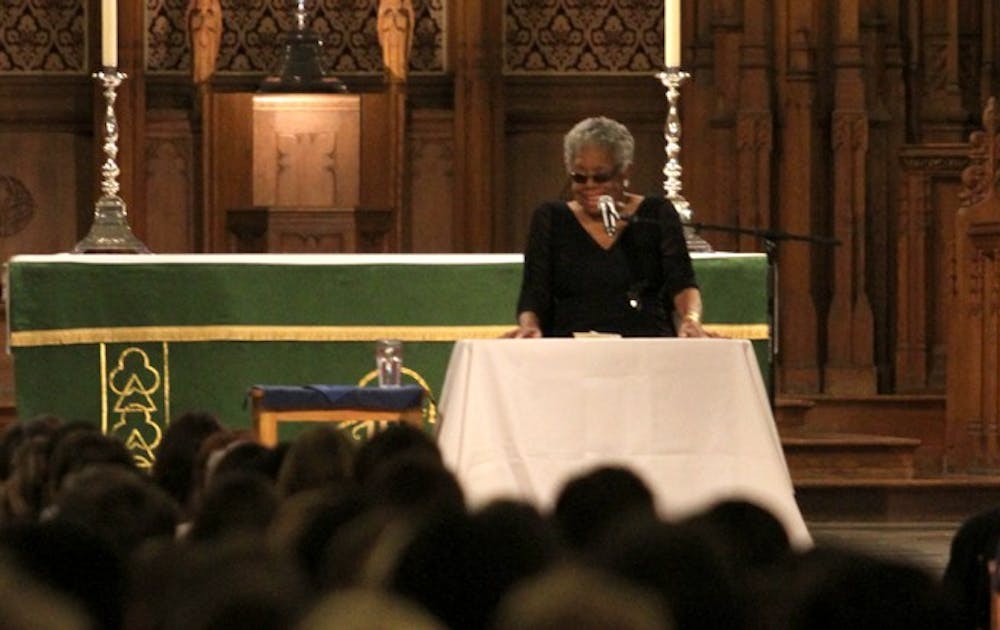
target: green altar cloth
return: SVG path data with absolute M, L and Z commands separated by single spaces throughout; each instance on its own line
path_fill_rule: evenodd
M 251 417 L 244 396 L 252 384 L 367 383 L 373 376 L 373 341 L 384 337 L 405 341 L 405 380 L 423 385 L 434 395 L 439 394 L 452 345 L 457 339 L 495 337 L 512 328 L 521 275 L 521 255 L 80 255 L 16 256 L 7 263 L 9 346 L 14 356 L 17 413 L 22 420 L 43 413 L 100 423 L 105 432 L 120 435 L 134 452 L 150 457 L 169 419 L 191 409 L 215 412 L 228 426 L 249 427 Z M 755 339 L 762 370 L 766 370 L 766 261 L 763 255 L 714 255 L 695 255 L 695 268 L 705 298 L 705 324 L 728 336 Z

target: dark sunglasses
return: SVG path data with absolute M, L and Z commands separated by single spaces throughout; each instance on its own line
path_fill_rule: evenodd
M 614 178 L 617 174 L 617 171 L 614 171 L 606 173 L 598 173 L 589 175 L 573 172 L 571 172 L 569 176 L 572 181 L 577 184 L 585 184 L 590 181 L 597 184 L 603 184 L 608 182 Z

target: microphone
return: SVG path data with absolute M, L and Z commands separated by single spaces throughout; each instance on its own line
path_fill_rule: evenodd
M 616 222 L 620 219 L 620 215 L 617 209 L 614 201 L 612 197 L 608 195 L 601 195 L 598 199 L 598 206 L 601 212 L 602 220 L 606 234 L 612 237 L 616 232 Z

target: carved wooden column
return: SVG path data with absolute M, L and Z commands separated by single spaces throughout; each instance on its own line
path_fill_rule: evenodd
M 961 142 L 967 115 L 962 106 L 959 70 L 960 29 L 959 24 L 959 0 L 923 0 L 910 10 L 916 12 L 920 31 L 911 35 L 911 41 L 921 42 L 918 47 L 923 57 L 919 60 L 921 72 L 915 81 L 921 90 L 914 96 L 918 99 L 915 104 L 920 112 L 920 128 L 924 142 Z
M 740 48 L 739 105 L 736 127 L 738 190 L 739 225 L 746 227 L 767 228 L 771 226 L 771 198 L 773 131 L 773 115 L 770 93 L 773 77 L 765 30 L 771 14 L 765 3 L 745 3 L 743 42 Z M 761 244 L 756 237 L 741 236 L 739 251 L 761 251 Z
M 982 15 L 980 20 L 981 28 L 980 45 L 981 57 L 979 77 L 979 87 L 980 101 L 985 102 L 991 96 L 996 94 L 997 50 L 996 50 L 998 35 L 995 29 L 997 28 L 998 10 L 994 2 L 984 1 L 981 5 Z
M 128 221 L 131 229 L 140 240 L 145 241 L 147 208 L 145 155 L 146 115 L 146 93 L 144 60 L 145 50 L 145 12 L 143 3 L 129 2 L 118 2 L 118 15 L 119 69 L 128 76 L 118 88 L 115 109 L 119 130 L 117 162 L 121 170 L 119 177 L 120 195 L 127 205 Z M 104 126 L 104 98 L 99 85 L 95 90 L 95 122 L 100 130 Z M 104 155 L 98 142 L 95 148 L 100 157 L 96 164 L 103 162 Z M 89 224 L 81 226 L 85 234 Z M 98 179 L 101 174 L 95 169 Z
M 721 187 L 717 185 L 716 166 L 710 161 L 717 158 L 715 154 L 728 152 L 711 150 L 715 142 L 691 142 L 692 138 L 705 136 L 715 125 L 716 83 L 719 71 L 716 67 L 713 7 L 706 3 L 689 0 L 682 3 L 682 66 L 693 75 L 683 86 L 680 101 L 683 128 L 682 149 L 684 192 L 699 219 L 707 221 L 713 216 L 720 223 L 736 222 L 736 210 L 728 199 L 720 201 Z M 736 250 L 736 235 L 705 232 L 702 236 L 717 250 Z M 695 163 L 707 165 L 702 168 L 694 168 Z M 694 129 L 700 130 L 696 134 L 692 133 Z
M 876 377 L 873 358 L 874 346 L 874 320 L 865 280 L 868 253 L 865 240 L 867 227 L 867 193 L 868 119 L 859 34 L 859 0 L 840 0 L 839 5 L 837 39 L 834 54 L 834 109 L 832 114 L 833 186 L 833 233 L 841 244 L 833 250 L 833 294 L 827 321 L 827 362 L 824 368 L 824 391 L 834 394 L 868 395 L 876 392 Z
M 862 56 L 864 63 L 865 90 L 869 109 L 869 156 L 867 161 L 868 229 L 867 293 L 872 305 L 874 324 L 874 360 L 877 372 L 878 391 L 893 391 L 893 340 L 895 275 L 898 268 L 894 261 L 894 228 L 901 189 L 899 151 L 907 139 L 906 110 L 899 3 L 889 0 L 880 0 L 869 10 L 862 12 L 861 25 Z
M 782 160 L 779 172 L 780 191 L 778 203 L 779 225 L 788 232 L 808 234 L 813 232 L 813 214 L 816 203 L 821 197 L 821 182 L 817 172 L 823 144 L 817 122 L 817 76 L 815 35 L 820 26 L 813 23 L 812 17 L 816 10 L 813 1 L 784 0 L 779 10 L 785 16 L 787 32 L 783 34 L 789 44 L 784 53 L 785 66 L 781 70 L 780 93 L 783 125 L 780 136 Z M 817 357 L 818 341 L 817 312 L 811 288 L 813 252 L 808 245 L 797 243 L 787 243 L 781 246 L 779 264 L 779 293 L 781 297 L 778 316 L 780 321 L 778 392 L 790 394 L 817 393 L 820 386 L 819 367 Z
M 952 311 L 952 270 L 947 254 L 952 233 L 953 211 L 948 208 L 937 208 L 940 199 L 956 199 L 961 172 L 968 164 L 968 144 L 905 145 L 900 148 L 900 160 L 903 170 L 895 228 L 895 344 L 894 353 L 895 393 L 942 392 L 945 388 L 947 327 Z
M 739 172 L 738 157 L 734 149 L 738 141 L 736 137 L 737 113 L 740 102 L 740 48 L 742 37 L 741 30 L 743 18 L 738 0 L 721 0 L 712 4 L 710 23 L 713 67 L 709 75 L 713 90 L 706 103 L 710 103 L 708 125 L 704 132 L 715 149 L 705 156 L 711 159 L 710 166 L 704 170 L 711 174 Z M 711 210 L 699 211 L 695 208 L 696 216 L 707 217 L 710 211 L 724 217 L 723 223 L 738 224 L 740 211 L 737 201 L 741 181 L 737 176 L 719 178 L 711 175 L 710 200 Z M 703 237 L 716 249 L 726 249 L 726 242 L 739 242 L 734 236 L 721 233 L 704 233 Z M 694 136 L 687 134 L 682 143 L 693 144 Z M 695 168 L 685 168 L 685 176 Z M 689 152 L 686 160 L 694 156 L 695 152 Z
M 186 16 L 187 36 L 192 58 L 191 67 L 191 77 L 195 91 L 191 120 L 195 139 L 193 191 L 196 200 L 195 215 L 191 220 L 195 228 L 194 240 L 200 250 L 208 251 L 219 250 L 225 232 L 219 221 L 208 220 L 214 207 L 204 191 L 214 189 L 212 171 L 206 165 L 212 158 L 208 133 L 213 129 L 206 114 L 213 110 L 211 79 L 215 74 L 218 55 L 220 49 L 223 29 L 223 14 L 220 0 L 189 0 Z
M 407 155 L 407 81 L 410 51 L 412 46 L 414 23 L 414 13 L 411 0 L 379 0 L 377 27 L 387 85 L 388 111 L 387 122 L 391 151 L 387 161 L 392 187 L 390 198 L 395 215 L 394 219 L 396 239 L 396 250 L 411 251 L 413 247 L 409 222 L 410 216 L 407 201 L 404 169 Z
M 473 2 L 455 0 L 448 7 L 454 19 L 455 49 L 455 199 L 454 252 L 489 252 L 494 246 L 494 214 L 502 209 L 503 155 L 504 133 L 500 42 L 502 31 L 504 2 Z
M 949 328 L 947 390 L 947 464 L 949 469 L 959 471 L 995 471 L 1000 469 L 1000 439 L 998 393 L 1000 389 L 1000 250 L 1000 200 L 997 195 L 998 175 L 1000 171 L 1000 129 L 995 98 L 990 98 L 983 114 L 984 131 L 974 132 L 970 139 L 970 165 L 963 173 L 964 188 L 955 223 L 955 256 L 954 289 Z

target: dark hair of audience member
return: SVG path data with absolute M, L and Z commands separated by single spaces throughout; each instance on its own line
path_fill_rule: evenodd
M 97 432 L 77 431 L 65 436 L 54 449 L 51 455 L 49 477 L 49 502 L 53 501 L 60 491 L 67 477 L 91 464 L 101 463 L 119 466 L 131 470 L 135 470 L 134 458 L 120 440 Z
M 223 470 L 214 474 L 195 513 L 187 536 L 190 541 L 209 541 L 238 536 L 254 536 L 263 540 L 278 508 L 279 498 L 272 480 L 257 472 L 242 470 Z
M 956 600 L 963 628 L 990 628 L 990 616 L 992 589 L 987 562 L 995 558 L 1000 537 L 1000 508 L 992 508 L 976 514 L 963 521 L 951 539 L 949 556 L 942 579 L 944 585 Z
M 824 547 L 818 547 L 801 554 L 793 563 L 795 570 L 790 576 L 790 593 L 786 593 L 790 608 L 788 620 L 771 620 L 791 630 L 824 630 L 828 629 L 877 630 L 897 628 L 937 630 L 965 627 L 957 623 L 953 604 L 949 602 L 940 583 L 923 569 L 908 563 L 876 557 L 855 551 Z
M 303 573 L 314 587 L 321 588 L 325 583 L 324 575 L 326 553 L 332 539 L 341 534 L 343 529 L 366 512 L 368 506 L 357 489 L 352 486 L 345 488 L 327 488 L 302 491 L 281 501 L 277 512 L 271 523 L 268 535 L 275 549 L 287 555 Z
M 289 497 L 300 491 L 328 487 L 344 486 L 352 481 L 354 448 L 349 438 L 340 430 L 331 426 L 319 426 L 310 428 L 298 434 L 290 444 L 281 464 L 277 477 L 277 485 L 279 493 L 282 497 Z
M 67 476 L 55 502 L 55 518 L 82 526 L 109 542 L 127 559 L 142 544 L 154 538 L 173 538 L 179 519 L 179 511 L 175 501 L 140 471 L 116 465 L 92 464 Z
M 438 446 L 431 436 L 421 429 L 406 423 L 392 423 L 365 440 L 357 450 L 354 461 L 354 478 L 360 484 L 365 485 L 379 468 L 401 456 L 411 454 L 424 455 L 441 462 L 442 457 Z
M 207 412 L 191 411 L 178 416 L 165 429 L 160 443 L 156 450 L 156 458 L 151 471 L 152 479 L 171 496 L 185 513 L 192 507 L 190 501 L 194 484 L 194 473 L 198 454 L 201 446 L 205 439 L 223 428 L 216 416 Z
M 196 509 L 214 467 L 225 453 L 227 448 L 234 444 L 255 439 L 253 433 L 249 431 L 235 431 L 224 427 L 206 437 L 202 442 L 195 457 L 192 475 L 192 486 L 188 506 L 189 518 L 192 511 Z
M 2 477 L 0 484 L 0 524 L 35 520 L 44 505 L 47 480 L 49 443 L 60 422 L 55 416 L 43 416 L 21 423 L 11 424 L 4 430 L 0 450 Z
M 417 518 L 408 519 L 388 508 L 372 506 L 365 500 L 366 509 L 340 525 L 328 541 L 323 551 L 322 563 L 319 567 L 318 582 L 325 592 L 350 588 L 383 588 L 389 583 L 402 549 L 408 544 L 424 521 Z
M 610 528 L 593 552 L 597 566 L 656 593 L 665 609 L 670 610 L 677 629 L 702 628 L 717 628 L 738 629 L 747 627 L 748 615 L 741 605 L 736 582 L 720 557 L 722 551 L 709 534 L 688 526 L 657 521 L 641 516 L 623 520 Z
M 5 558 L 0 558 L 0 628 L 7 630 L 93 630 L 94 624 L 80 604 L 48 587 L 29 576 Z
M 503 595 L 517 583 L 548 568 L 557 558 L 556 537 L 542 517 L 532 507 L 514 502 L 498 502 L 470 515 L 456 513 L 427 519 L 401 553 L 390 581 L 391 590 L 418 602 L 451 627 L 474 630 L 488 627 Z
M 100 427 L 95 423 L 78 420 L 62 422 L 54 426 L 51 432 L 45 432 L 44 437 L 38 436 L 39 442 L 35 445 L 40 449 L 38 463 L 42 467 L 40 471 L 44 476 L 42 483 L 38 509 L 40 514 L 44 507 L 51 502 L 54 490 L 52 478 L 52 472 L 54 453 L 61 443 L 70 436 L 82 432 L 100 434 Z
M 61 423 L 59 416 L 44 414 L 22 422 L 14 422 L 7 426 L 0 437 L 0 481 L 6 481 L 12 472 L 14 454 L 19 446 L 26 441 L 38 436 L 49 438 Z
M 646 483 L 631 470 L 621 466 L 602 466 L 571 478 L 559 491 L 552 515 L 556 528 L 566 545 L 577 551 L 586 551 L 594 545 L 610 526 L 621 518 L 644 516 L 652 520 L 656 520 L 656 515 L 653 495 Z
M 774 514 L 757 504 L 743 499 L 730 499 L 716 503 L 708 509 L 688 519 L 691 526 L 697 529 L 706 528 L 723 548 L 723 559 L 729 563 L 740 578 L 748 571 L 761 570 L 785 560 L 791 551 L 790 541 L 786 530 Z
M 366 498 L 373 507 L 386 509 L 402 518 L 419 520 L 426 516 L 448 512 L 461 512 L 465 510 L 464 494 L 458 480 L 452 471 L 444 466 L 440 459 L 428 455 L 420 450 L 397 454 L 373 470 L 362 489 Z
M 352 588 L 338 591 L 330 594 L 317 603 L 296 628 L 300 630 L 447 630 L 442 623 L 422 608 L 403 598 L 381 590 L 372 589 Z
M 527 579 L 516 585 L 501 599 L 495 621 L 491 626 L 493 630 L 551 630 L 569 628 L 576 630 L 670 630 L 673 626 L 669 612 L 664 610 L 661 603 L 647 591 L 594 567 L 584 565 L 558 564 L 538 575 Z
M 173 545 L 165 543 L 144 548 L 133 562 L 126 611 L 132 628 L 155 628 L 159 630 L 282 630 L 293 628 L 312 602 L 313 594 L 305 585 L 299 573 L 281 556 L 270 552 L 257 536 L 233 536 L 218 540 Z
M 94 623 L 94 627 L 103 630 L 116 630 L 121 627 L 126 580 L 124 559 L 115 547 L 106 540 L 86 528 L 67 521 L 54 520 L 42 522 L 22 524 L 6 528 L 0 540 L 3 555 L 11 560 L 16 567 L 40 583 L 79 605 Z
M 277 478 L 277 474 L 281 463 L 279 456 L 274 449 L 251 440 L 233 442 L 224 449 L 210 473 L 208 484 L 212 484 L 212 476 L 224 474 L 230 472 L 242 472 L 258 474 L 274 482 Z
M 72 420 L 62 422 L 55 427 L 51 435 L 48 445 L 49 450 L 46 457 L 50 460 L 55 450 L 65 438 L 78 432 L 101 433 L 100 427 L 97 423 L 80 420 Z
M 46 503 L 48 476 L 48 453 L 50 436 L 36 435 L 21 442 L 14 452 L 10 476 L 3 484 L 3 499 L 0 521 L 4 524 L 36 521 Z

